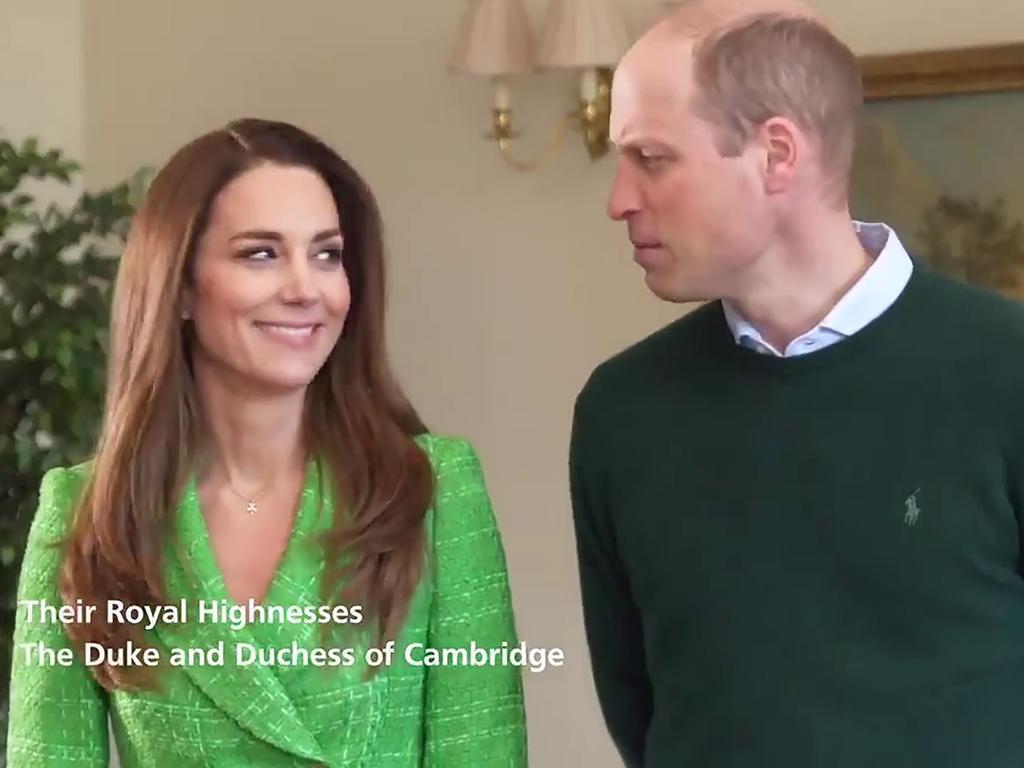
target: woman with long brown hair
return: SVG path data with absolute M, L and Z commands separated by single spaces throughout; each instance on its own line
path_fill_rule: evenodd
M 8 757 L 10 768 L 107 766 L 109 714 L 121 762 L 127 768 L 209 766 L 520 766 L 526 763 L 521 673 L 514 664 L 436 664 L 439 649 L 512 647 L 516 641 L 504 554 L 478 460 L 467 441 L 430 435 L 387 368 L 384 340 L 384 276 L 381 222 L 373 195 L 358 174 L 323 142 L 288 124 L 248 119 L 209 133 L 182 147 L 156 176 L 136 216 L 117 276 L 112 315 L 108 388 L 102 433 L 92 462 L 46 474 L 21 573 Z

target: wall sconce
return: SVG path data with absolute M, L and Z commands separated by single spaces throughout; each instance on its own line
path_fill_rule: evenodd
M 491 78 L 494 90 L 493 127 L 487 138 L 496 141 L 505 161 L 518 170 L 529 170 L 541 166 L 556 150 L 567 127 L 579 129 L 590 158 L 594 161 L 607 153 L 609 146 L 610 93 L 613 68 L 630 45 L 630 37 L 620 11 L 611 0 L 550 0 L 539 42 L 535 43 L 527 14 L 519 0 L 469 0 L 450 63 L 451 71 Z M 509 76 L 534 72 L 538 69 L 570 68 L 580 70 L 579 102 L 556 124 L 550 143 L 538 160 L 526 163 L 515 159 L 510 152 L 511 141 L 519 135 L 513 128 Z

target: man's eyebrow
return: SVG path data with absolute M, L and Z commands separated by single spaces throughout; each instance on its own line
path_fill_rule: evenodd
M 656 150 L 656 151 L 675 154 L 679 151 L 665 141 L 652 137 L 637 136 L 628 138 L 619 143 L 613 142 L 619 151 L 628 152 L 636 152 L 642 149 Z

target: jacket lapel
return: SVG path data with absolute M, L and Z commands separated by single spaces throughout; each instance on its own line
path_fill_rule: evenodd
M 238 665 L 235 646 L 243 642 L 260 648 L 247 628 L 235 629 L 227 622 L 198 622 L 199 602 L 232 605 L 213 555 L 199 505 L 194 480 L 190 480 L 177 516 L 176 529 L 182 552 L 169 551 L 167 557 L 167 597 L 174 603 L 186 600 L 188 614 L 186 622 L 174 625 L 162 623 L 154 630 L 170 654 L 181 648 L 187 657 L 189 648 L 223 648 L 223 666 L 182 664 L 181 669 L 196 686 L 204 692 L 215 705 L 251 734 L 289 753 L 314 761 L 324 761 L 322 749 L 302 719 L 281 683 L 271 668 L 256 664 Z

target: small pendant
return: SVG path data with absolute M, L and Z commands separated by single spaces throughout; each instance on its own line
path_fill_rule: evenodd
M 257 512 L 257 508 L 256 504 L 254 500 L 250 500 L 246 507 L 246 512 L 251 515 L 255 514 Z

